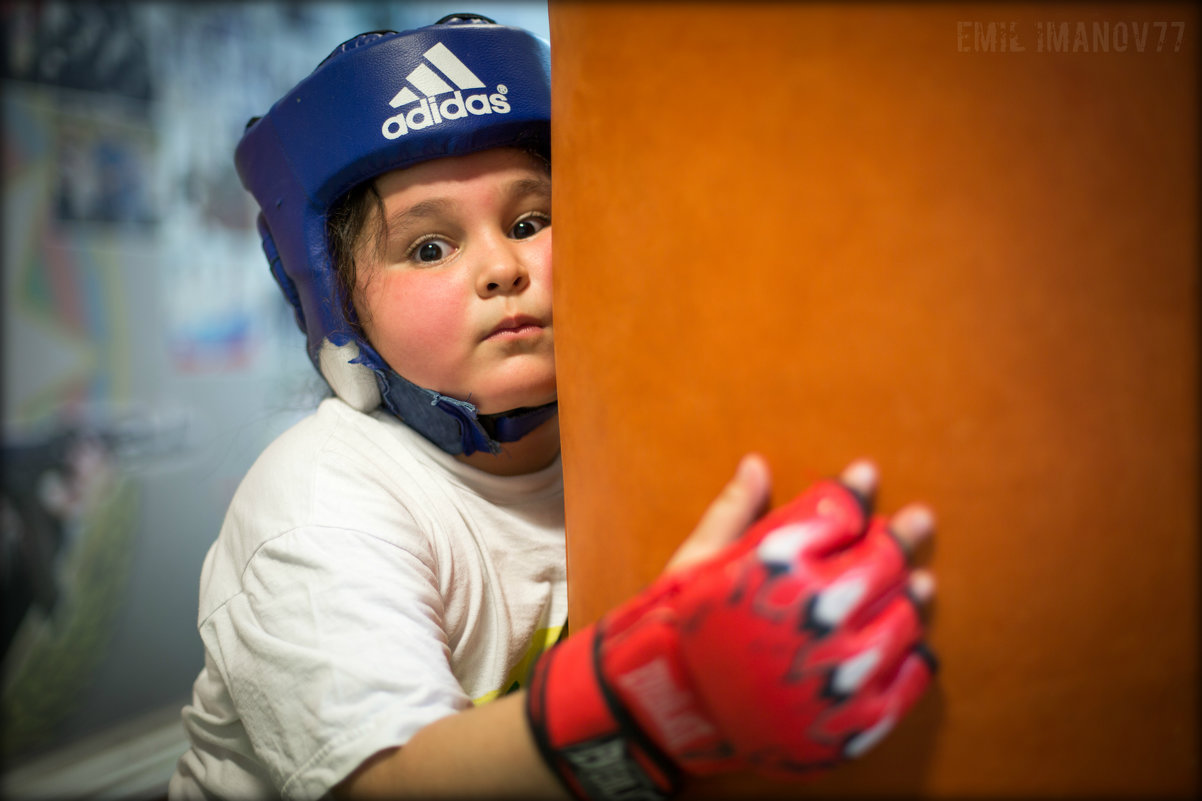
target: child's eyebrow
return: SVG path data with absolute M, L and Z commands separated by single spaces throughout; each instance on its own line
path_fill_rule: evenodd
M 396 235 L 404 232 L 406 228 L 411 227 L 421 220 L 438 216 L 447 212 L 452 205 L 450 200 L 442 198 L 433 198 L 421 201 L 411 206 L 400 209 L 389 215 L 387 219 L 387 230 L 390 235 Z
M 396 210 L 387 217 L 387 231 L 390 236 L 401 236 L 408 228 L 415 227 L 422 220 L 446 214 L 454 206 L 454 202 L 446 198 L 429 198 L 411 206 Z M 548 179 L 540 177 L 516 179 L 509 184 L 506 190 L 511 199 L 518 200 L 532 196 L 543 198 L 549 198 L 551 194 L 551 183 Z
M 546 178 L 541 177 L 537 178 L 526 178 L 513 181 L 510 185 L 509 190 L 511 197 L 519 198 L 531 195 L 547 196 L 551 196 L 551 181 Z

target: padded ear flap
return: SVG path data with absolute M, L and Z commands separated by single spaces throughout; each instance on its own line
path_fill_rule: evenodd
M 300 297 L 291 278 L 286 275 L 278 251 L 264 216 L 261 212 L 257 217 L 257 228 L 260 234 L 262 242 L 262 247 L 268 261 L 271 273 L 288 301 L 293 308 L 297 324 L 302 333 L 307 333 Z
M 374 369 L 362 364 L 351 362 L 359 356 L 359 345 L 353 341 L 349 341 L 340 346 L 335 345 L 328 339 L 324 339 L 318 355 L 318 366 L 321 373 L 335 394 L 350 406 L 361 412 L 368 412 L 381 405 L 381 396 Z

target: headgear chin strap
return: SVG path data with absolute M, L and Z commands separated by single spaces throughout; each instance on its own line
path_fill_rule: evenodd
M 479 451 L 499 453 L 502 443 L 517 441 L 557 414 L 557 402 L 490 415 L 480 415 L 474 404 L 447 396 L 412 383 L 390 368 L 372 368 L 367 364 L 382 361 L 369 345 L 349 340 L 339 347 L 327 339 L 319 354 L 319 369 L 331 387 L 342 400 L 360 411 L 368 412 L 382 405 L 445 452 L 470 454 Z
M 518 409 L 495 415 L 479 415 L 473 404 L 446 396 L 411 383 L 392 370 L 379 372 L 384 405 L 445 451 L 469 454 L 476 451 L 499 452 L 501 443 L 518 440 L 554 416 L 557 411 L 557 403 Z
M 416 386 L 397 374 L 359 333 L 345 310 L 351 309 L 331 261 L 326 222 L 329 209 L 351 189 L 386 172 L 433 159 L 468 154 L 496 147 L 522 147 L 550 155 L 550 65 L 548 45 L 526 30 L 498 25 L 476 15 L 452 15 L 436 24 L 401 33 L 385 31 L 362 34 L 342 44 L 262 117 L 251 120 L 234 154 L 239 177 L 261 206 L 258 225 L 271 272 L 295 311 L 298 326 L 306 333 L 309 358 L 338 396 L 357 409 L 368 411 L 381 404 L 448 453 L 499 452 L 501 443 L 519 439 L 555 414 L 556 403 L 494 415 L 478 415 L 475 405 Z

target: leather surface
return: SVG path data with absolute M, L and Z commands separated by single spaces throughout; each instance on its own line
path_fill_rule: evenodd
M 573 627 L 582 626 L 651 581 L 748 449 L 764 452 L 774 468 L 776 504 L 863 454 L 875 457 L 883 473 L 883 508 L 921 498 L 936 507 L 941 529 L 928 555 L 940 585 L 930 638 L 943 664 L 937 687 L 877 750 L 804 791 L 838 797 L 1194 796 L 1198 789 L 1198 509 L 1197 16 L 1191 6 L 871 5 L 553 2 L 551 6 L 557 343 Z M 1046 23 L 1068 23 L 1070 49 L 1080 21 L 1092 41 L 1094 23 L 1128 23 L 1124 52 L 1090 41 L 1076 53 L 1037 51 Z M 788 795 L 794 788 L 737 779 L 698 791 L 698 797 Z M 1158 52 L 1159 22 L 1184 21 L 1181 49 L 1172 26 Z

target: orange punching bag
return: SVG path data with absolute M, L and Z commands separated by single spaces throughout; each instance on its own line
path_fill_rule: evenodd
M 1197 15 L 1192 5 L 1028 5 L 552 2 L 557 350 L 565 472 L 572 623 L 581 627 L 649 583 L 748 450 L 764 453 L 774 469 L 774 504 L 867 454 L 882 468 L 882 510 L 923 499 L 936 509 L 940 529 L 928 558 L 939 583 L 930 639 L 943 664 L 936 686 L 877 750 L 799 791 L 832 796 L 1022 797 L 1047 796 L 1194 797 L 1198 783 L 1198 508 Z M 702 796 L 797 794 L 798 788 L 739 777 L 700 789 Z

